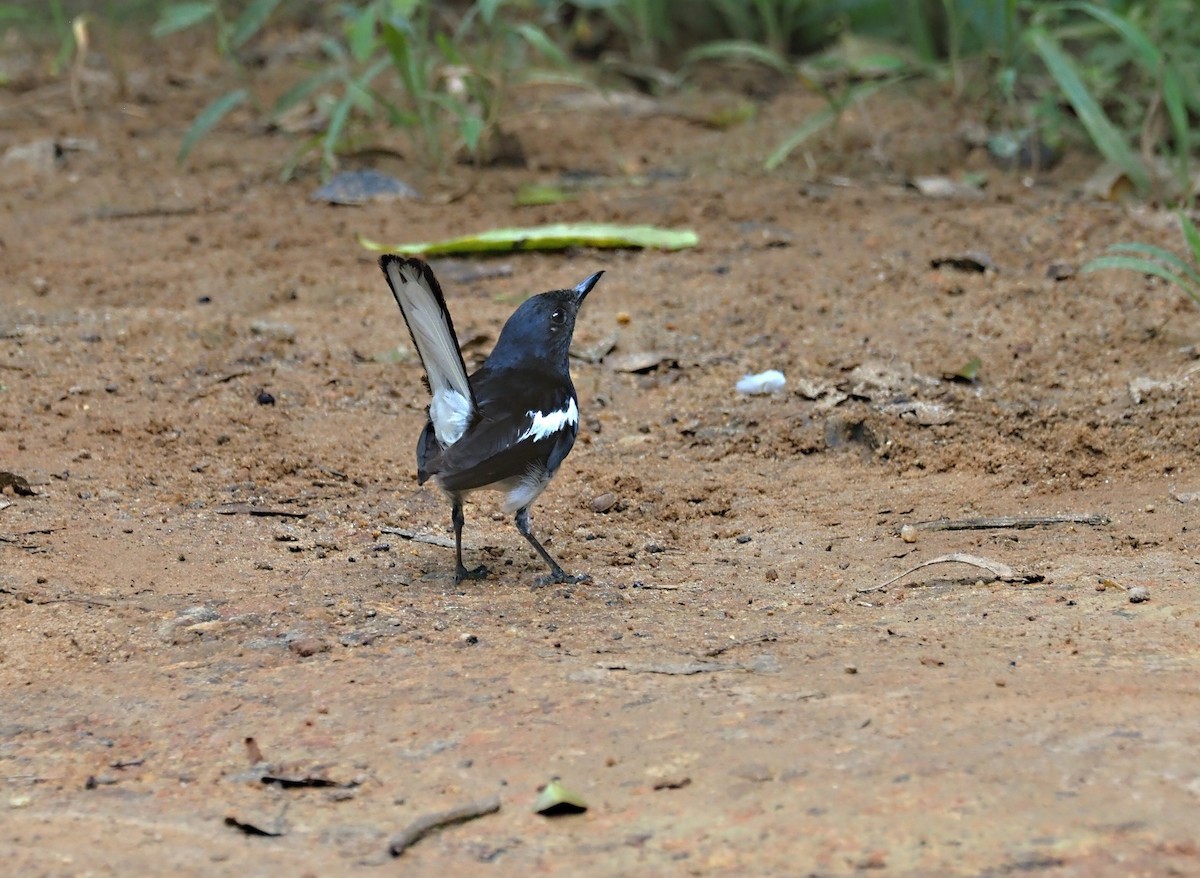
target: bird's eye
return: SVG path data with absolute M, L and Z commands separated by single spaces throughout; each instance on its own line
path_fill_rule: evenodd
M 560 326 L 565 323 L 566 317 L 564 310 L 560 308 L 553 310 L 550 319 L 553 325 Z

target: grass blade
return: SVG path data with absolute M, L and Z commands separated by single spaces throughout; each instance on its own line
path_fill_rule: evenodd
M 352 57 L 359 63 L 365 62 L 373 53 L 377 44 L 375 35 L 376 23 L 376 8 L 372 5 L 368 5 L 355 17 L 347 30 L 347 40 Z
M 764 164 L 765 169 L 769 171 L 774 170 L 786 160 L 790 154 L 806 140 L 836 121 L 846 108 L 869 97 L 882 89 L 900 81 L 896 78 L 859 83 L 851 87 L 839 98 L 817 113 L 809 117 L 769 155 Z
M 684 56 L 683 63 L 684 68 L 690 67 L 701 61 L 715 61 L 747 60 L 757 62 L 790 78 L 794 71 L 783 56 L 765 46 L 746 40 L 719 40 L 706 43 L 690 51 Z
M 170 5 L 164 8 L 158 20 L 153 27 L 151 32 L 153 37 L 157 39 L 186 29 L 200 23 L 214 14 L 214 6 L 212 2 L 187 2 Z
M 1122 242 L 1110 246 L 1106 252 L 1110 254 L 1136 254 L 1156 260 L 1173 269 L 1186 275 L 1200 286 L 1200 274 L 1194 266 L 1190 265 L 1175 253 L 1156 246 L 1137 242 Z
M 183 137 L 177 157 L 178 163 L 183 163 L 196 145 L 220 120 L 250 96 L 245 89 L 238 89 L 222 96 L 212 103 L 197 117 Z
M 1100 153 L 1126 174 L 1141 194 L 1149 190 L 1149 180 L 1146 170 L 1130 148 L 1124 137 L 1108 118 L 1084 84 L 1073 62 L 1063 51 L 1056 40 L 1043 28 L 1035 28 L 1028 33 L 1027 38 L 1055 79 Z
M 1141 56 L 1143 66 L 1150 71 L 1157 72 L 1162 62 L 1162 54 L 1144 32 L 1131 21 L 1106 8 L 1087 2 L 1069 2 L 1064 4 L 1060 8 L 1082 12 L 1094 17 L 1115 31 Z
M 808 139 L 833 123 L 840 114 L 840 108 L 833 105 L 828 105 L 820 111 L 810 116 L 769 155 L 764 164 L 765 170 L 770 171 L 774 170 L 786 160 L 795 149 Z
M 280 97 L 273 108 L 273 114 L 278 116 L 286 112 L 302 102 L 314 93 L 340 76 L 340 71 L 335 68 L 326 68 L 303 80 L 291 88 Z
M 407 33 L 390 22 L 383 24 L 382 37 L 392 59 L 393 66 L 400 77 L 409 95 L 414 96 L 421 94 L 417 68 Z
M 252 0 L 234 23 L 229 42 L 230 51 L 237 51 L 259 32 L 281 0 Z
M 1082 267 L 1082 271 L 1089 272 L 1105 269 L 1122 269 L 1134 271 L 1144 275 L 1155 276 L 1181 288 L 1187 295 L 1200 304 L 1200 288 L 1183 277 L 1173 272 L 1161 264 L 1147 259 L 1124 256 L 1101 256 L 1088 262 Z
M 324 170 L 329 170 L 337 166 L 337 160 L 336 151 L 345 129 L 352 108 L 355 100 L 355 91 L 348 82 L 345 92 L 331 111 L 325 134 L 322 141 L 322 162 Z
M 1182 229 L 1190 251 L 1194 263 L 1200 264 L 1200 232 L 1185 211 L 1181 210 L 1178 213 L 1180 220 Z
M 570 62 L 563 50 L 553 43 L 542 29 L 527 23 L 522 23 L 515 28 L 515 32 L 536 52 L 557 66 L 563 68 L 570 68 Z

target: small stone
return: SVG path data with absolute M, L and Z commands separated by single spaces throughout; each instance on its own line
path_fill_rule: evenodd
M 900 536 L 903 542 L 911 544 L 916 542 L 918 538 L 918 530 L 913 526 L 907 524 L 901 527 Z
M 190 624 L 215 621 L 220 618 L 219 613 L 211 608 L 203 606 L 193 606 L 182 611 L 179 615 L 180 620 Z
M 765 571 L 764 576 L 767 582 L 774 582 L 778 580 L 779 574 L 777 570 L 773 568 L 769 568 Z
M 275 341 L 294 342 L 298 331 L 289 324 L 262 320 L 251 323 L 250 330 L 252 334 Z
M 468 645 L 478 645 L 479 639 L 477 635 L 469 633 L 462 633 L 459 638 L 462 643 Z
M 748 534 L 743 534 L 736 537 L 736 542 L 743 545 L 751 542 L 753 538 Z
M 887 862 L 886 857 L 883 852 L 876 851 L 871 853 L 867 856 L 858 864 L 860 869 L 873 870 L 881 870 L 887 868 Z
M 631 315 L 626 312 L 622 311 L 617 313 L 616 318 L 618 324 L 623 326 L 628 325 L 631 321 Z
M 50 285 L 47 279 L 41 276 L 38 276 L 33 279 L 32 284 L 33 292 L 38 296 L 43 296 L 47 295 L 50 289 Z
M 850 675 L 854 675 L 858 673 L 858 669 L 856 665 L 851 664 L 844 667 L 844 672 Z
M 753 782 L 760 783 L 771 781 L 774 777 L 773 773 L 767 765 L 760 763 L 746 763 L 736 767 L 731 770 L 732 775 L 741 779 Z
M 610 492 L 606 492 L 597 496 L 592 500 L 591 505 L 593 512 L 600 514 L 607 513 L 616 505 L 617 501 L 616 495 Z
M 276 403 L 276 398 L 270 393 L 265 390 L 260 390 L 257 395 L 256 400 L 259 405 L 264 406 L 274 406 Z
M 1148 601 L 1150 597 L 1148 588 L 1144 586 L 1134 586 L 1128 589 L 1128 598 L 1130 603 L 1140 603 Z
M 288 646 L 289 650 L 300 657 L 309 657 L 319 653 L 328 652 L 331 648 L 329 643 L 317 637 L 299 637 L 291 642 Z

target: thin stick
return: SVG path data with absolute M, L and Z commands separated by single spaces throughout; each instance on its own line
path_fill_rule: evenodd
M 393 837 L 389 843 L 389 851 L 393 857 L 397 857 L 426 836 L 443 828 L 479 818 L 498 811 L 500 807 L 500 800 L 497 795 L 478 801 L 446 810 L 432 813 L 419 817 L 403 830 Z
M 997 580 L 1014 583 L 1030 583 L 1043 581 L 1044 577 L 1038 574 L 1019 574 L 1005 564 L 969 554 L 955 553 L 934 558 L 923 562 L 878 585 L 858 588 L 857 593 L 864 593 L 881 591 L 910 574 L 928 566 L 944 563 L 963 563 L 986 570 Z
M 389 527 L 382 527 L 379 532 L 400 537 L 405 540 L 447 548 L 455 548 L 454 540 L 447 537 L 423 534 L 413 531 Z M 476 548 L 464 543 L 463 549 L 473 549 Z
M 1102 526 L 1111 523 L 1107 515 L 1099 514 L 1065 513 L 1065 514 L 1045 516 L 1007 516 L 954 519 L 941 518 L 912 525 L 916 529 L 929 531 L 960 530 L 1001 529 L 1007 528 L 1022 529 L 1060 524 L 1081 524 L 1089 526 Z
M 305 518 L 310 513 L 306 512 L 264 507 L 259 507 L 243 503 L 226 503 L 214 508 L 217 514 L 226 515 L 245 514 L 256 517 L 277 517 L 301 519 Z

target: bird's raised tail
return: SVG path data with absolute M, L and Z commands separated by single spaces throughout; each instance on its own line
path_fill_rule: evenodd
M 477 409 L 452 321 L 439 284 L 429 266 L 420 260 L 388 254 L 381 257 L 380 266 L 403 315 L 426 372 L 432 397 L 429 413 L 438 442 L 444 447 L 452 445 L 462 436 Z

